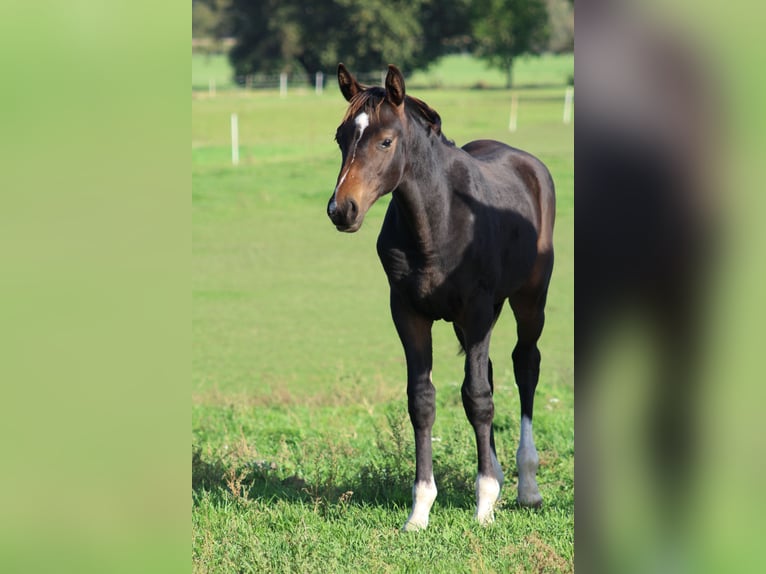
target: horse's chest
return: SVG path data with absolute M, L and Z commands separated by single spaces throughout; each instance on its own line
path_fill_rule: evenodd
M 407 294 L 412 301 L 425 304 L 432 302 L 436 297 L 439 291 L 437 286 L 442 287 L 443 282 L 436 271 L 432 269 L 417 269 L 408 274 L 399 276 L 389 276 L 392 281 L 392 285 Z
M 411 306 L 434 319 L 452 319 L 460 302 L 457 291 L 451 284 L 444 271 L 437 266 L 426 264 L 416 256 L 394 249 L 380 253 L 382 263 L 387 275 L 391 288 L 404 298 Z

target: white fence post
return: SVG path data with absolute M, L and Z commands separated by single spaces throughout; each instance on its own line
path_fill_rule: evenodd
M 287 82 L 288 78 L 286 73 L 282 72 L 280 75 L 280 96 L 284 98 L 287 94 Z
M 238 119 L 236 113 L 231 113 L 231 134 L 232 156 L 232 165 L 237 166 L 239 162 L 239 158 L 238 129 Z
M 321 71 L 317 71 L 315 77 L 315 87 L 316 93 L 317 95 L 321 95 L 323 91 L 323 74 Z
M 215 79 L 211 77 L 210 79 L 209 77 L 209 96 L 211 97 L 215 97 L 216 93 L 216 86 Z
M 563 124 L 570 124 L 572 116 L 573 92 L 573 87 L 566 87 L 563 115 Z
M 518 104 L 518 97 L 515 92 L 512 96 L 509 122 L 509 126 L 508 128 L 510 132 L 515 132 L 517 128 Z

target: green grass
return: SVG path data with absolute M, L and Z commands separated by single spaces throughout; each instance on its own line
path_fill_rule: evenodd
M 407 78 L 408 86 L 417 87 L 465 88 L 470 87 L 493 88 L 505 88 L 506 77 L 504 72 L 490 67 L 484 62 L 466 54 L 445 56 L 424 71 L 417 71 Z M 528 56 L 517 58 L 513 68 L 513 85 L 518 88 L 549 85 L 560 86 L 569 83 L 574 72 L 574 58 L 572 54 L 561 55 L 545 54 L 538 57 Z
M 214 80 L 216 89 L 226 89 L 234 87 L 232 68 L 226 54 L 211 54 L 193 53 L 191 70 L 192 86 L 193 90 L 197 89 L 208 90 L 210 78 Z
M 484 62 L 468 55 L 450 55 L 437 60 L 426 70 L 420 70 L 407 75 L 408 87 L 421 88 L 425 87 L 434 88 L 505 88 L 505 74 L 500 70 L 488 67 Z M 574 59 L 572 54 L 559 55 L 545 54 L 538 57 L 527 56 L 518 58 L 514 65 L 513 76 L 514 86 L 519 88 L 545 85 L 560 86 L 569 83 L 574 72 Z M 192 54 L 192 90 L 208 90 L 209 80 L 213 78 L 217 89 L 226 89 L 234 87 L 231 67 L 225 54 Z M 328 86 L 333 88 L 332 79 L 328 77 Z M 328 70 L 324 73 L 332 75 L 335 70 Z M 366 73 L 372 70 L 360 70 Z
M 437 388 L 437 418 L 434 430 L 435 477 L 440 490 L 428 530 L 411 536 L 397 532 L 407 515 L 414 472 L 414 447 L 406 412 L 404 357 L 388 313 L 387 284 L 374 247 L 387 199 L 372 207 L 360 232 L 354 235 L 339 234 L 326 218 L 325 209 L 339 170 L 340 155 L 332 138 L 346 104 L 335 90 L 316 95 L 232 92 L 192 99 L 193 238 L 192 521 L 193 566 L 196 572 L 266 571 L 289 572 L 425 571 L 565 572 L 573 570 L 573 390 L 572 386 L 573 194 L 572 127 L 561 124 L 562 89 L 520 93 L 518 132 L 507 132 L 509 97 L 504 91 L 416 91 L 442 115 L 445 133 L 460 145 L 477 137 L 497 138 L 535 153 L 549 165 L 557 185 L 556 263 L 541 346 L 543 361 L 536 402 L 535 429 L 541 464 L 538 477 L 545 504 L 539 512 L 520 509 L 513 502 L 516 484 L 514 455 L 519 433 L 518 403 L 510 354 L 516 339 L 512 314 L 506 309 L 492 337 L 498 454 L 506 473 L 503 501 L 493 526 L 481 529 L 472 519 L 475 446 L 460 400 L 462 365 L 450 324 L 436 323 L 434 331 L 434 381 Z M 232 111 L 240 117 L 241 165 L 231 167 L 228 128 Z

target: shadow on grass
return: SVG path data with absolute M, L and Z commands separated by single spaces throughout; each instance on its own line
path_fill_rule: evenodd
M 313 482 L 297 475 L 283 476 L 275 464 L 264 461 L 254 461 L 244 464 L 228 464 L 221 459 L 210 461 L 204 459 L 199 448 L 192 451 L 192 489 L 195 494 L 208 492 L 215 497 L 235 498 L 268 502 L 279 500 L 327 505 L 348 504 L 363 506 L 377 506 L 390 509 L 408 507 L 411 503 L 414 468 L 412 464 L 389 456 L 371 456 L 370 461 L 353 470 L 352 478 L 334 478 L 330 476 Z M 450 465 L 439 462 L 440 471 L 435 470 L 435 479 L 439 487 L 439 504 L 448 506 L 468 509 L 474 506 L 473 477 L 470 470 L 457 463 Z
M 283 501 L 311 506 L 324 517 L 330 519 L 340 517 L 348 506 L 381 508 L 385 510 L 407 512 L 412 504 L 412 482 L 414 478 L 414 469 L 382 465 L 376 462 L 362 465 L 354 479 L 334 481 L 308 481 L 296 475 L 281 477 L 276 467 L 262 461 L 239 467 L 227 466 L 222 461 L 210 462 L 203 460 L 199 450 L 194 450 L 192 456 L 192 477 L 193 503 L 196 507 L 199 496 L 206 495 L 217 504 L 226 504 L 231 501 L 242 503 L 257 501 L 267 504 Z M 437 505 L 446 508 L 456 508 L 471 512 L 475 509 L 474 479 L 473 470 L 458 462 L 445 465 L 441 460 L 434 472 L 439 491 Z M 560 507 L 555 500 L 547 500 L 540 508 L 521 507 L 516 500 L 516 473 L 512 476 L 507 476 L 499 506 L 517 512 L 537 513 Z
M 257 501 L 268 504 L 280 501 L 312 505 L 331 516 L 333 511 L 348 505 L 401 510 L 408 509 L 412 501 L 412 485 L 415 475 L 414 454 L 409 436 L 408 418 L 397 409 L 390 409 L 386 414 L 386 425 L 375 427 L 376 437 L 373 447 L 360 457 L 358 452 L 346 450 L 335 441 L 324 438 L 317 444 L 311 445 L 297 438 L 285 442 L 285 453 L 270 461 L 261 460 L 243 437 L 238 443 L 233 443 L 223 452 L 203 452 L 200 446 L 192 448 L 192 479 L 193 501 L 194 505 L 204 493 L 222 503 L 233 500 L 238 502 Z M 473 444 L 463 444 L 448 450 L 434 452 L 434 478 L 439 490 L 437 504 L 443 507 L 473 510 L 475 503 L 475 463 L 468 462 L 474 457 Z M 516 508 L 516 474 L 508 472 L 501 502 L 506 508 Z M 496 416 L 495 431 L 500 440 L 511 433 L 511 416 Z M 303 472 L 289 469 L 304 468 Z
M 377 507 L 389 510 L 407 510 L 412 502 L 412 484 L 414 477 L 414 462 L 410 460 L 409 453 L 388 447 L 370 453 L 368 458 L 356 463 L 335 459 L 331 453 L 324 463 L 326 469 L 343 465 L 345 472 L 316 472 L 316 479 L 287 473 L 274 462 L 223 458 L 207 461 L 198 447 L 192 451 L 192 486 L 194 505 L 203 494 L 221 503 L 257 501 L 267 504 L 283 501 L 313 506 L 330 518 L 336 510 L 345 506 Z M 437 501 L 438 506 L 473 511 L 475 503 L 474 483 L 475 471 L 473 465 L 467 464 L 463 456 L 451 457 L 435 457 L 434 464 L 435 481 L 439 490 Z M 507 475 L 501 505 L 507 508 L 519 509 L 516 499 L 516 473 Z
M 208 454 L 204 457 L 200 446 L 192 449 L 192 487 L 195 497 L 206 491 L 216 498 L 227 499 L 300 502 L 327 507 L 342 505 L 374 506 L 392 509 L 408 508 L 412 501 L 412 485 L 415 474 L 414 458 L 410 442 L 407 418 L 396 409 L 390 409 L 386 415 L 387 427 L 375 429 L 377 437 L 373 447 L 362 457 L 351 458 L 348 453 L 331 441 L 323 441 L 320 449 L 308 455 L 309 448 L 304 444 L 294 444 L 295 451 L 287 454 L 287 460 L 301 460 L 302 466 L 308 470 L 303 477 L 293 473 L 278 462 L 259 460 L 244 440 L 224 454 Z M 464 457 L 455 452 L 450 457 L 434 456 L 434 472 L 439 491 L 438 503 L 443 506 L 470 509 L 474 504 L 474 470 Z

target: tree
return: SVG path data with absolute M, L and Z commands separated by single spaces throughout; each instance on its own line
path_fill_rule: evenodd
M 231 34 L 231 28 L 229 18 L 229 8 L 232 0 L 192 0 L 192 38 L 199 38 L 221 39 Z
M 232 5 L 229 11 L 237 43 L 229 55 L 237 75 L 290 72 L 302 67 L 311 79 L 316 71 L 333 71 L 341 60 L 357 72 L 385 69 L 387 64 L 393 63 L 404 69 L 423 68 L 449 50 L 464 49 L 471 44 L 471 0 L 316 0 L 309 2 L 302 0 L 226 0 Z
M 233 33 L 237 40 L 229 55 L 236 75 L 242 76 L 254 73 L 276 73 L 293 71 L 296 59 L 301 49 L 301 31 L 298 21 L 301 5 L 294 1 L 268 0 L 232 0 L 230 10 Z
M 549 21 L 545 0 L 481 0 L 475 3 L 474 22 L 474 31 L 477 55 L 493 66 L 506 72 L 506 88 L 512 87 L 512 71 L 515 58 L 524 54 L 540 53 L 546 46 L 549 35 Z
M 224 53 L 226 41 L 231 35 L 231 24 L 229 16 L 229 7 L 232 0 L 192 0 L 192 50 L 197 53 L 212 54 Z
M 418 16 L 419 0 L 399 0 L 373 1 L 369 0 L 321 0 L 307 5 L 301 12 L 301 25 L 303 32 L 303 46 L 298 59 L 309 74 L 319 70 L 334 70 L 340 60 L 356 71 L 366 71 L 384 69 L 388 63 L 397 63 L 400 67 L 411 68 L 417 63 L 417 56 L 421 48 L 422 28 Z
M 574 48 L 574 14 L 572 0 L 546 0 L 549 18 L 550 34 L 548 45 L 548 50 L 554 53 L 572 52 Z
M 334 70 L 340 60 L 357 70 L 383 69 L 390 61 L 406 68 L 416 64 L 422 38 L 422 29 L 418 18 L 419 0 L 401 0 L 374 1 L 368 0 L 316 0 L 308 3 L 303 0 L 232 0 L 232 14 L 237 44 L 229 55 L 237 74 L 291 72 L 299 67 L 304 69 L 311 78 L 316 71 Z
M 421 43 L 417 59 L 417 67 L 424 68 L 442 56 L 448 53 L 463 52 L 470 50 L 473 44 L 471 16 L 471 10 L 472 0 L 422 0 L 420 3 L 418 17 L 422 30 Z

